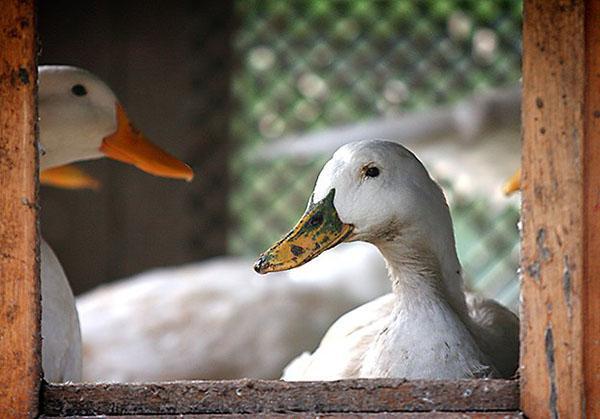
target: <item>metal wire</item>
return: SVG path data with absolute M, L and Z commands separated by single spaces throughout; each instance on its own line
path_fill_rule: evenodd
M 230 168 L 234 185 L 230 197 L 230 210 L 233 221 L 228 239 L 231 253 L 254 255 L 263 250 L 287 230 L 303 211 L 317 174 L 327 156 L 299 161 L 287 158 L 257 163 L 248 158 L 261 147 L 289 134 L 455 102 L 477 90 L 493 87 L 513 85 L 520 79 L 522 5 L 520 0 L 487 1 L 483 0 L 432 0 L 414 1 L 392 0 L 316 1 L 241 0 L 236 2 L 236 13 L 239 26 L 234 36 L 234 51 L 237 61 L 233 79 L 234 108 L 231 131 L 235 149 Z M 491 218 L 486 203 L 455 197 L 453 209 L 459 254 L 472 287 L 497 296 L 505 303 L 516 304 L 515 283 L 518 251 L 517 210 L 509 209 Z M 452 194 L 452 183 L 445 187 Z

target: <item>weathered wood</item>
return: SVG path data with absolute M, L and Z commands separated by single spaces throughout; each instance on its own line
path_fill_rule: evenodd
M 522 287 L 523 303 L 521 309 L 522 338 L 521 361 L 521 397 L 523 412 L 530 417 L 600 417 L 599 403 L 600 325 L 597 315 L 600 296 L 600 132 L 600 8 L 598 0 L 584 0 L 569 2 L 541 0 L 527 0 L 524 5 L 523 58 L 523 128 L 522 222 L 523 226 L 522 259 Z
M 519 406 L 518 381 L 511 380 L 410 381 L 398 380 L 367 380 L 363 379 L 332 382 L 303 382 L 295 383 L 255 380 L 177 382 L 168 383 L 129 384 L 44 385 L 42 391 L 42 412 L 49 416 L 74 415 L 226 414 L 290 413 L 307 412 L 330 413 L 352 412 L 356 413 L 448 411 L 516 411 Z
M 525 417 L 521 413 L 517 411 L 511 412 L 404 412 L 366 413 L 358 413 L 354 412 L 334 414 L 300 413 L 294 412 L 292 416 L 294 419 L 315 418 L 335 418 L 356 419 L 360 418 L 375 419 L 389 419 L 393 418 L 422 419 L 426 418 L 439 419 L 459 419 L 463 418 L 474 419 L 517 419 Z M 199 415 L 185 415 L 185 419 L 202 419 L 206 418 L 217 419 L 236 419 L 257 418 L 261 419 L 276 418 L 290 418 L 290 414 L 280 414 L 270 413 L 268 414 L 215 414 Z M 144 418 L 175 419 L 180 419 L 181 415 L 146 415 L 124 416 L 86 416 L 86 418 L 100 418 L 121 419 Z M 51 417 L 43 414 L 42 418 Z
M 586 68 L 584 116 L 585 120 L 584 165 L 584 215 L 585 229 L 584 246 L 584 283 L 580 294 L 583 301 L 583 361 L 586 414 L 590 417 L 600 417 L 600 1 L 592 1 L 587 4 L 586 17 Z
M 0 218 L 0 411 L 2 417 L 23 417 L 35 415 L 37 411 L 40 376 L 40 346 L 39 323 L 40 318 L 39 287 L 37 212 L 37 150 L 35 141 L 37 114 L 35 95 L 37 79 L 34 2 L 29 0 L 16 1 L 0 0 Z

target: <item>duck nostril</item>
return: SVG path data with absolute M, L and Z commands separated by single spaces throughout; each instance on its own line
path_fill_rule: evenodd
M 323 221 L 323 216 L 321 212 L 317 212 L 309 219 L 308 224 L 313 227 L 315 227 L 321 225 Z

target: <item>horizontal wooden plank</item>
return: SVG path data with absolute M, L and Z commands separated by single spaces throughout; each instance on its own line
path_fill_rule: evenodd
M 456 412 L 464 411 L 479 412 L 515 411 L 519 409 L 519 389 L 517 380 L 414 381 L 381 379 L 373 380 L 360 379 L 329 382 L 292 382 L 253 380 L 175 382 L 139 384 L 45 384 L 42 389 L 42 412 L 48 416 L 84 415 L 222 414 L 301 413 L 340 413 L 415 412 L 441 411 Z
M 437 419 L 459 419 L 463 418 L 468 419 L 519 419 L 525 416 L 517 410 L 512 412 L 405 412 L 381 413 L 337 413 L 332 414 L 298 413 L 293 414 L 293 418 L 297 419 L 312 418 L 316 418 L 327 419 L 334 418 L 357 419 L 361 418 L 372 419 L 390 419 L 394 418 L 413 419 L 422 419 L 426 418 Z M 290 418 L 290 414 L 283 414 L 272 413 L 268 414 L 247 414 L 215 415 L 211 414 L 201 415 L 186 415 L 185 419 L 203 419 L 207 418 L 216 419 L 245 419 L 250 417 L 262 419 L 277 418 L 275 419 Z M 180 419 L 181 415 L 159 415 L 109 416 L 104 415 L 100 416 L 79 416 L 79 418 L 90 418 L 125 419 L 139 418 Z M 48 416 L 40 416 L 43 418 Z

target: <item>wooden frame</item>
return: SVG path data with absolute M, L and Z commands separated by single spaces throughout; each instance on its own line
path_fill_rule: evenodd
M 600 417 L 600 323 L 595 316 L 600 304 L 600 132 L 600 0 L 526 0 L 524 25 L 523 106 L 523 158 L 522 343 L 520 399 L 518 382 L 505 380 L 415 381 L 391 380 L 350 380 L 326 383 L 290 383 L 254 380 L 141 384 L 88 384 L 42 385 L 40 413 L 49 416 L 80 415 L 151 415 L 194 414 L 272 416 L 287 414 L 307 416 L 319 413 L 374 415 L 381 412 L 396 412 L 411 416 L 446 417 L 459 412 L 472 417 L 519 416 L 519 406 L 528 417 Z M 32 416 L 37 413 L 39 378 L 39 299 L 36 191 L 35 106 L 34 100 L 36 76 L 33 2 L 1 0 L 0 31 L 0 117 L 0 207 L 3 219 L 0 240 L 0 362 L 0 410 L 4 417 Z
M 44 387 L 43 396 L 44 413 L 49 416 L 87 415 L 100 414 L 112 415 L 119 414 L 244 414 L 248 415 L 307 412 L 331 414 L 342 413 L 411 412 L 464 412 L 468 413 L 499 412 L 509 416 L 518 410 L 519 398 L 517 382 L 513 380 L 463 380 L 452 382 L 441 381 L 371 380 L 363 379 L 332 382 L 295 382 L 254 380 L 202 381 L 144 384 L 53 385 Z
M 37 198 L 37 168 L 38 164 L 36 140 L 37 111 L 35 96 L 37 87 L 37 40 L 35 36 L 35 17 L 33 1 L 16 1 L 0 0 L 0 213 L 2 217 L 0 228 L 0 410 L 5 417 L 26 413 L 32 416 L 37 413 L 40 378 L 40 295 L 38 258 L 39 250 L 37 220 L 38 215 Z
M 522 212 L 523 234 L 522 243 L 521 372 L 522 409 L 529 417 L 600 417 L 600 323 L 597 317 L 600 295 L 600 123 L 600 0 L 566 2 L 539 0 L 527 0 L 525 4 L 523 38 L 523 177 Z

